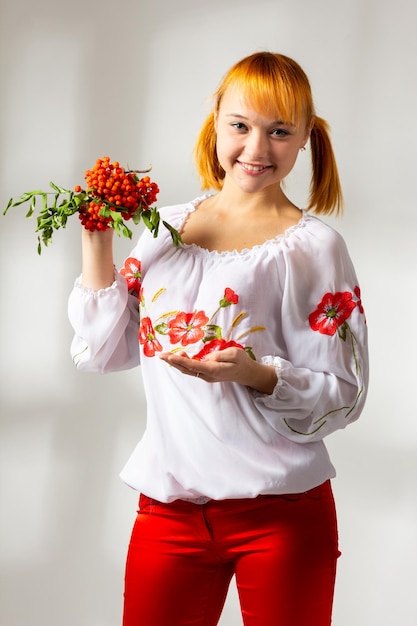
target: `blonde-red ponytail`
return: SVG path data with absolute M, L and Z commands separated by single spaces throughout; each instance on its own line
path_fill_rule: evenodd
M 343 198 L 338 170 L 329 134 L 329 127 L 326 121 L 319 117 L 315 116 L 312 131 L 311 129 L 310 141 L 312 161 L 312 175 L 308 208 L 313 210 L 316 214 L 330 214 L 334 212 L 339 215 L 343 208 Z

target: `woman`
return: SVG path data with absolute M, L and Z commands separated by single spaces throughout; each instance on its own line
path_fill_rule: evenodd
M 139 510 L 128 551 L 125 586 L 124 626 L 215 626 L 220 617 L 231 578 L 235 574 L 244 626 L 323 626 L 330 625 L 338 548 L 337 523 L 330 481 L 336 474 L 322 440 L 328 435 L 358 419 L 364 405 L 368 378 L 367 330 L 358 281 L 342 236 L 308 211 L 328 215 L 341 209 L 342 193 L 326 122 L 315 114 L 309 81 L 297 62 L 283 55 L 260 51 L 240 61 L 225 76 L 216 93 L 213 112 L 204 124 L 196 145 L 196 159 L 204 190 L 215 190 L 187 203 L 161 209 L 162 217 L 180 231 L 183 245 L 174 248 L 168 230 L 155 239 L 146 231 L 119 273 L 113 270 L 112 231 L 102 233 L 83 231 L 83 267 L 70 298 L 69 314 L 76 333 L 71 350 L 78 368 L 105 373 L 141 365 L 148 406 L 146 432 L 122 471 L 121 479 L 140 492 Z M 296 207 L 284 193 L 282 183 L 310 139 L 312 162 L 311 190 L 307 211 Z

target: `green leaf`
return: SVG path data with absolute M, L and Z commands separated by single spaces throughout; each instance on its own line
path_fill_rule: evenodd
M 49 186 L 60 194 L 64 194 L 71 193 L 71 191 L 55 184 L 51 181 Z
M 121 226 L 121 229 L 124 237 L 131 239 L 133 235 L 132 231 L 128 228 L 124 222 L 122 222 L 120 226 Z
M 154 327 L 155 332 L 159 333 L 160 334 L 167 335 L 168 325 L 166 322 L 162 322 L 164 323 L 158 324 Z
M 55 194 L 54 197 L 53 203 L 51 208 L 55 209 L 57 206 L 57 202 L 60 196 L 60 194 L 59 192 Z
M 85 203 L 86 199 L 86 193 L 84 192 L 80 192 L 80 193 L 74 196 L 74 203 L 77 208 L 78 208 Z
M 138 208 L 132 215 L 131 218 L 134 224 L 139 224 L 142 218 L 143 209 L 141 204 Z
M 156 239 L 159 229 L 160 217 L 159 213 L 156 208 L 152 208 L 142 212 L 142 218 L 145 225 L 151 232 Z
M 344 341 L 346 341 L 347 335 L 348 326 L 346 322 L 344 322 L 340 328 L 338 330 L 338 334 L 340 338 Z
M 10 199 L 6 207 L 3 212 L 3 215 L 7 215 L 6 214 L 9 209 L 13 204 L 13 198 L 10 198 Z
M 37 219 L 37 226 L 36 231 L 44 230 L 51 227 L 52 222 L 52 218 L 44 218 L 40 216 Z
M 30 200 L 32 195 L 29 193 L 25 193 L 27 194 L 24 194 L 17 200 L 13 202 L 11 206 L 15 207 L 25 203 L 29 200 Z
M 108 206 L 105 205 L 100 208 L 99 215 L 103 217 L 112 217 L 113 220 L 117 220 L 118 219 L 117 212 L 111 210 L 109 206 Z M 114 218 L 113 216 L 114 214 Z
M 209 324 L 205 326 L 206 331 L 204 339 L 203 337 L 203 342 L 205 343 L 214 339 L 221 339 L 222 337 L 222 331 L 220 326 L 213 324 Z
M 151 218 L 151 216 L 150 211 L 145 211 L 143 212 L 142 213 L 142 219 L 145 226 L 152 232 L 153 228 L 153 225 L 150 218 Z
M 183 244 L 183 242 L 180 233 L 167 222 L 163 220 L 163 224 L 170 232 L 173 242 L 174 246 L 177 247 L 181 244 Z
M 28 218 L 30 218 L 34 212 L 36 207 L 36 196 L 34 195 L 31 200 L 29 211 L 27 213 L 25 217 Z
M 253 351 L 252 347 L 248 346 L 244 348 L 245 350 L 245 351 L 252 360 L 256 361 L 256 358 L 253 352 Z

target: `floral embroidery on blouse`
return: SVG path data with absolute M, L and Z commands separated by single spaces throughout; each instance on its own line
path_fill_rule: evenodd
M 331 336 L 342 329 L 346 328 L 346 321 L 350 316 L 356 304 L 352 299 L 352 293 L 348 292 L 337 292 L 333 294 L 329 292 L 324 295 L 316 310 L 309 315 L 309 322 L 312 330 Z
M 125 277 L 128 286 L 128 290 L 135 295 L 139 295 L 141 284 L 141 262 L 133 257 L 130 257 L 125 260 L 123 267 L 120 270 L 120 274 Z
M 156 352 L 162 352 L 162 346 L 156 337 L 153 327 L 151 319 L 148 317 L 143 317 L 141 321 L 138 335 L 140 344 L 142 345 L 145 356 L 150 357 L 154 357 Z
M 243 345 L 235 341 L 231 340 L 227 341 L 224 339 L 212 339 L 206 343 L 200 352 L 193 356 L 192 358 L 196 360 L 205 360 L 209 354 L 215 351 L 219 350 L 223 350 L 230 347 L 236 347 L 241 349 L 245 349 Z
M 197 342 L 204 339 L 204 328 L 209 320 L 208 316 L 202 311 L 196 311 L 198 312 L 190 313 L 180 312 L 167 323 L 167 332 L 171 344 L 181 343 L 183 347 Z M 161 326 L 158 327 L 163 332 Z
M 143 348 L 144 356 L 152 357 L 163 349 L 156 335 L 166 336 L 173 347 L 171 351 L 183 351 L 190 348 L 191 358 L 203 360 L 212 352 L 230 347 L 237 347 L 245 350 L 250 357 L 255 359 L 252 347 L 241 343 L 245 336 L 258 331 L 265 330 L 265 326 L 253 326 L 247 331 L 232 338 L 233 333 L 237 334 L 238 325 L 247 317 L 246 311 L 240 311 L 234 318 L 229 329 L 225 330 L 221 325 L 215 323 L 215 318 L 219 311 L 224 308 L 237 305 L 239 301 L 239 296 L 233 289 L 226 287 L 213 314 L 209 315 L 202 310 L 192 312 L 176 310 L 167 312 L 152 320 L 149 310 L 152 305 L 167 289 L 161 288 L 151 299 L 151 304 L 149 309 L 146 305 L 143 289 L 139 287 L 139 307 L 145 315 L 141 318 L 139 329 L 139 341 Z M 205 346 L 197 352 L 192 355 L 192 347 L 201 341 Z
M 357 378 L 360 382 L 358 393 L 352 405 L 339 407 L 331 410 L 314 421 L 315 429 L 309 432 L 302 432 L 295 429 L 289 425 L 288 420 L 284 417 L 284 422 L 290 430 L 298 434 L 305 435 L 309 435 L 313 434 L 322 428 L 326 423 L 328 417 L 341 411 L 345 411 L 345 419 L 349 416 L 354 409 L 364 389 L 363 384 L 363 377 L 361 368 L 357 358 L 356 347 L 358 343 L 357 339 L 347 321 L 355 308 L 358 308 L 360 314 L 364 315 L 364 310 L 361 299 L 361 294 L 359 286 L 355 286 L 352 293 L 347 291 L 345 292 L 325 293 L 317 307 L 308 317 L 309 323 L 312 330 L 320 333 L 329 337 L 334 337 L 337 332 L 337 337 L 341 340 L 345 342 L 349 339 L 355 366 L 355 373 Z M 363 322 L 366 323 L 365 317 Z
M 239 296 L 232 288 L 226 287 L 215 311 L 210 315 L 204 310 L 187 311 L 175 310 L 164 313 L 156 319 L 152 319 L 150 312 L 151 305 L 168 289 L 160 288 L 151 299 L 149 308 L 146 304 L 142 286 L 141 264 L 139 260 L 129 257 L 120 272 L 125 278 L 130 292 L 138 297 L 140 310 L 142 314 L 138 334 L 139 342 L 143 349 L 144 356 L 153 357 L 164 349 L 157 336 L 166 336 L 172 346 L 172 351 L 188 351 L 191 358 L 203 360 L 214 351 L 232 347 L 244 349 L 251 358 L 256 359 L 251 346 L 245 345 L 244 340 L 246 336 L 257 331 L 265 330 L 265 326 L 253 326 L 245 332 L 238 334 L 238 326 L 248 315 L 246 311 L 239 311 L 234 318 L 229 329 L 225 329 L 214 320 L 219 311 L 224 308 L 239 305 Z M 316 307 L 308 316 L 308 322 L 311 330 L 323 336 L 323 340 L 332 341 L 340 340 L 350 345 L 359 389 L 353 404 L 334 408 L 314 420 L 313 429 L 308 432 L 300 431 L 291 426 L 288 419 L 284 417 L 284 423 L 294 433 L 307 436 L 314 434 L 324 426 L 332 415 L 343 412 L 346 420 L 354 410 L 364 390 L 362 369 L 357 356 L 358 341 L 348 322 L 353 311 L 357 308 L 366 325 L 366 319 L 359 286 L 357 284 L 352 291 L 334 292 L 326 292 Z M 203 347 L 197 350 L 198 343 L 203 343 Z

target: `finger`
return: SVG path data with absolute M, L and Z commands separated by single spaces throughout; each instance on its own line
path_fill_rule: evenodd
M 184 352 L 176 354 L 169 352 L 164 352 L 159 355 L 160 359 L 174 366 L 179 365 L 184 365 L 186 361 L 188 363 L 190 360 L 189 356 Z
M 179 371 L 183 374 L 191 376 L 196 376 L 197 372 L 201 376 L 201 367 L 199 363 L 192 360 L 187 355 L 183 356 L 179 354 L 165 353 L 161 353 L 160 358 L 167 363 Z
M 214 351 L 208 354 L 204 360 L 204 361 L 208 362 L 209 361 L 213 362 L 214 361 L 220 363 L 234 363 L 238 362 L 239 356 L 240 358 L 243 350 L 235 348 L 227 348 L 223 350 Z

